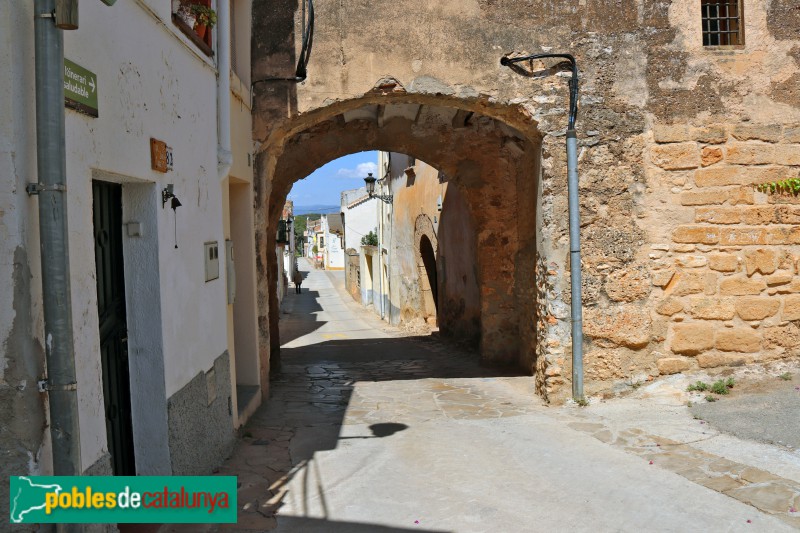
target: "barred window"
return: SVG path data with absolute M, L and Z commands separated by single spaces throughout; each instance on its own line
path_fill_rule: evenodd
M 744 45 L 744 22 L 742 12 L 742 0 L 701 0 L 702 18 L 702 34 L 704 46 L 739 46 Z

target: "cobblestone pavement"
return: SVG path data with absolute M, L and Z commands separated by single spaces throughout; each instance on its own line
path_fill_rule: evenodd
M 501 532 L 530 531 L 790 531 L 793 518 L 783 509 L 789 501 L 799 505 L 794 481 L 701 451 L 686 452 L 680 440 L 656 436 L 597 410 L 545 407 L 533 392 L 532 379 L 479 367 L 475 355 L 429 336 L 407 337 L 388 327 L 348 299 L 334 274 L 311 270 L 300 296 L 289 290 L 281 319 L 282 368 L 272 383 L 271 397 L 249 421 L 231 458 L 221 467 L 219 474 L 239 476 L 239 523 L 217 526 L 168 527 L 169 531 L 231 530 L 246 531 L 392 532 L 415 531 Z

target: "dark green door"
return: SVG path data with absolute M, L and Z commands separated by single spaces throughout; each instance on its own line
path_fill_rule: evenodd
M 112 458 L 113 474 L 118 475 L 135 475 L 128 354 L 123 249 L 122 244 L 122 187 L 117 184 L 93 181 L 93 216 L 101 356 L 108 445 Z

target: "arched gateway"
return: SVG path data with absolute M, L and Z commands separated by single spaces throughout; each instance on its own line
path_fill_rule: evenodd
M 573 54 L 580 70 L 580 108 L 577 125 L 583 277 L 586 393 L 590 394 L 665 374 L 796 356 L 800 348 L 791 340 L 796 299 L 758 278 L 774 271 L 795 290 L 800 274 L 795 261 L 800 241 L 785 210 L 751 186 L 767 180 L 796 176 L 800 103 L 791 83 L 798 73 L 791 52 L 799 42 L 785 1 L 748 3 L 747 44 L 733 53 L 703 40 L 701 13 L 695 1 L 655 2 L 566 2 L 373 0 L 367 1 L 314 0 L 316 17 L 310 61 L 302 46 L 307 11 L 302 0 L 255 1 L 253 5 L 253 129 L 256 148 L 260 286 L 261 359 L 265 382 L 271 343 L 277 349 L 275 304 L 269 297 L 274 275 L 268 262 L 279 208 L 292 183 L 328 161 L 353 152 L 376 149 L 408 154 L 440 170 L 466 203 L 474 227 L 475 273 L 480 295 L 480 347 L 484 361 L 520 365 L 535 375 L 539 391 L 550 398 L 565 399 L 569 392 L 571 337 L 567 180 L 565 141 L 569 97 L 566 78 L 522 76 L 499 60 L 547 52 Z M 516 63 L 527 72 L 551 69 L 557 61 Z M 731 303 L 718 313 L 709 311 L 722 301 Z M 762 255 L 767 263 L 763 272 L 757 264 Z M 306 68 L 296 71 L 297 57 Z
M 410 154 L 440 170 L 459 191 L 466 201 L 477 232 L 476 257 L 481 304 L 479 337 L 482 360 L 489 364 L 525 367 L 532 372 L 536 321 L 535 302 L 531 280 L 518 279 L 517 272 L 532 272 L 536 260 L 535 223 L 540 146 L 535 123 L 519 107 L 494 105 L 484 99 L 468 99 L 439 95 L 408 93 L 395 79 L 383 78 L 362 98 L 334 104 L 288 121 L 282 132 L 275 132 L 256 160 L 260 179 L 257 192 L 259 264 L 262 334 L 268 332 L 271 364 L 275 365 L 280 343 L 278 336 L 278 301 L 273 289 L 277 272 L 268 252 L 275 247 L 275 232 L 283 203 L 294 182 L 326 163 L 347 154 L 364 150 L 380 150 Z

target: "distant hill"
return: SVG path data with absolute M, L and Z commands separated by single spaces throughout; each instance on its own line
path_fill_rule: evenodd
M 300 206 L 295 205 L 293 211 L 294 215 L 317 214 L 325 214 L 336 213 L 340 212 L 340 206 L 336 205 L 322 205 Z

